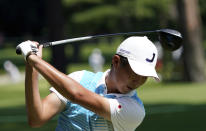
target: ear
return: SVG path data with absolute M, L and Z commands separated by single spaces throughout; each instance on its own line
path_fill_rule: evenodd
M 112 63 L 114 68 L 117 68 L 120 64 L 120 56 L 116 55 L 114 55 L 112 59 Z

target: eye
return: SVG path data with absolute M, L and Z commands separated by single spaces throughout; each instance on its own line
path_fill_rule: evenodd
M 137 79 L 135 75 L 130 75 L 129 78 L 130 80 L 134 80 Z

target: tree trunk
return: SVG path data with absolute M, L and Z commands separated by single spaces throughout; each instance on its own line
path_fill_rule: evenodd
M 49 33 L 49 41 L 52 41 L 64 39 L 64 26 L 63 13 L 61 0 L 47 0 L 46 5 L 47 3 L 47 21 Z M 67 65 L 65 57 L 64 45 L 60 45 L 52 47 L 52 65 L 62 72 L 66 73 L 66 65 Z
M 199 10 L 198 0 L 177 0 L 177 5 L 178 7 L 180 24 L 182 29 L 183 37 L 184 37 L 183 44 L 184 51 L 183 52 L 184 69 L 184 74 L 185 80 L 193 82 L 201 82 L 205 80 L 204 65 L 204 58 L 203 47 L 202 42 L 203 44 L 202 37 L 202 31 L 201 20 Z

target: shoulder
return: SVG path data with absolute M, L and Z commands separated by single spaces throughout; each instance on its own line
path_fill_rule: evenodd
M 80 70 L 82 71 L 76 71 L 69 74 L 67 76 L 71 78 L 85 87 L 86 87 L 86 85 L 90 87 L 91 86 L 87 83 L 91 83 L 91 81 L 94 83 L 93 81 L 99 77 L 95 77 L 98 76 L 102 76 L 97 74 L 102 74 L 100 73 L 96 73 L 96 74 L 92 72 L 84 70 Z M 54 92 L 65 105 L 68 101 L 67 99 L 60 94 L 57 90 L 52 87 L 51 89 L 50 87 L 50 92 Z M 88 87 L 87 89 L 89 89 Z
M 83 71 L 78 71 L 68 74 L 67 76 L 78 82 L 80 82 L 85 71 L 86 70 L 81 70 Z M 66 105 L 68 101 L 65 97 L 60 94 L 55 88 L 51 87 L 50 89 L 50 93 L 51 92 L 55 93 L 60 100 Z
M 83 71 L 79 71 L 73 72 L 67 75 L 78 82 L 80 81 L 86 70 L 81 70 Z
M 145 111 L 143 107 L 135 100 L 130 97 L 120 97 L 122 98 L 113 99 L 109 99 L 111 115 L 111 119 L 115 129 L 118 130 L 134 130 L 140 125 L 143 120 L 145 116 Z
M 88 78 L 93 77 L 97 77 L 102 75 L 104 73 L 100 72 L 95 73 L 90 71 L 84 70 L 81 71 L 77 71 L 69 74 L 68 76 L 77 81 L 78 82 L 80 82 L 82 80 L 83 76 Z

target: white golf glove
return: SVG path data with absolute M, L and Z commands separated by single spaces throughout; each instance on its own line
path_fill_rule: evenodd
M 35 54 L 36 55 L 38 51 L 37 45 L 31 41 L 28 40 L 28 41 L 23 42 L 19 44 L 16 48 L 19 48 L 21 50 L 21 54 L 24 56 L 25 62 L 27 58 L 30 54 Z

